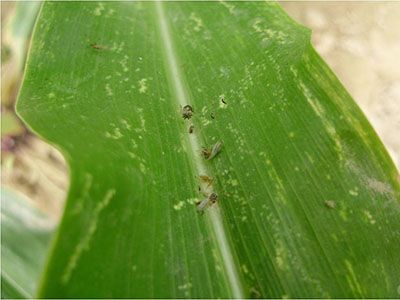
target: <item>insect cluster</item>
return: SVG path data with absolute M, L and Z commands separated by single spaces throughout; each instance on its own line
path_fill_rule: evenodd
M 219 196 L 212 189 L 212 185 L 213 179 L 206 175 L 199 175 L 200 183 L 199 190 L 205 198 L 195 203 L 197 207 L 197 211 L 202 215 L 206 209 L 217 202 Z M 203 147 L 201 151 L 201 155 L 205 160 L 209 160 L 213 159 L 216 155 L 220 153 L 223 145 L 221 141 L 217 141 L 213 146 L 209 147 Z M 190 105 L 186 105 L 181 108 L 181 113 L 182 117 L 186 120 L 191 119 L 194 113 L 194 108 Z M 188 129 L 188 133 L 191 134 L 194 132 L 194 125 L 190 124 Z M 215 119 L 213 112 L 211 115 L 211 119 Z M 222 99 L 223 103 L 225 103 L 224 99 Z

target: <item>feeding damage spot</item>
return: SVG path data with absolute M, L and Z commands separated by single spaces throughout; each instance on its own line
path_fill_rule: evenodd
M 144 92 L 145 94 L 148 88 L 147 85 L 147 80 L 148 79 L 144 78 L 138 81 L 139 87 L 139 93 L 143 94 Z
M 102 12 L 103 11 L 105 10 L 104 5 L 104 4 L 100 2 L 93 12 L 94 15 L 97 16 L 101 16 Z
M 97 230 L 100 213 L 109 205 L 111 200 L 114 196 L 116 192 L 115 189 L 109 189 L 106 193 L 103 199 L 99 201 L 94 210 L 90 219 L 90 223 L 85 227 L 88 228 L 86 233 L 80 241 L 76 246 L 73 253 L 69 260 L 67 265 L 65 268 L 61 279 L 63 284 L 67 284 L 71 277 L 83 252 L 88 250 L 90 247 L 90 243 Z
M 364 169 L 362 165 L 358 165 L 357 162 L 351 160 L 346 162 L 346 167 L 356 176 L 362 180 L 364 187 L 376 194 L 384 194 L 386 195 L 394 198 L 394 192 L 391 187 L 391 185 L 385 182 L 369 176 L 368 172 Z M 356 191 L 358 195 L 358 190 L 353 190 L 352 195 L 356 193 Z
M 108 96 L 113 96 L 113 92 L 109 83 L 106 83 L 105 87 L 106 93 Z
M 203 23 L 201 19 L 193 12 L 192 12 L 190 16 L 190 20 L 194 21 L 195 25 L 193 28 L 194 31 L 199 32 L 203 27 Z
M 105 136 L 106 138 L 115 139 L 115 140 L 119 139 L 124 136 L 123 135 L 120 130 L 121 129 L 117 127 L 115 128 L 114 128 L 112 132 L 105 132 Z
M 185 203 L 182 201 L 179 202 L 173 206 L 174 210 L 179 210 L 183 207 Z
M 348 193 L 352 196 L 356 196 L 354 197 L 358 196 L 358 189 L 357 187 L 348 191 L 350 192 Z

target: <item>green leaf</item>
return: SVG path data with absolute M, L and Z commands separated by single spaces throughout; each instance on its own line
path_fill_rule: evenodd
M 35 292 L 44 263 L 45 258 L 51 235 L 54 230 L 54 223 L 25 199 L 20 197 L 2 186 L 1 197 L 1 258 L 2 262 L 1 273 L 1 297 L 10 299 L 14 298 L 34 298 Z
M 43 279 L 39 295 L 43 297 L 225 298 L 230 297 L 343 297 L 396 297 L 400 274 L 400 210 L 398 173 L 376 134 L 346 91 L 310 45 L 310 31 L 292 21 L 277 4 L 254 2 L 194 2 L 174 3 L 80 2 L 64 3 L 46 2 L 43 7 L 36 29 L 18 105 L 18 113 L 37 133 L 61 149 L 69 163 L 71 183 L 65 211 Z M 198 214 L 195 203 L 203 197 L 198 189 L 198 185 L 218 194 L 218 202 Z M 201 146 L 210 147 L 219 141 L 224 142 L 221 152 L 211 160 L 201 158 Z M 182 118 L 180 107 L 188 104 L 194 108 L 194 116 L 187 121 Z M 212 184 L 201 181 L 200 174 L 213 178 Z M 194 133 L 187 132 L 193 123 Z

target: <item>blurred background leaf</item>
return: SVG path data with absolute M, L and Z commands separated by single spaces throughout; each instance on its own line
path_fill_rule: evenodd
M 1 291 L 1 296 L 8 299 L 19 298 L 35 298 L 35 292 L 37 288 L 38 280 L 42 271 L 50 240 L 55 228 L 54 222 L 32 205 L 29 200 L 6 188 L 2 188 L 1 195 Z
M 8 16 L 8 18 L 2 26 L 2 107 L 11 108 L 16 95 L 16 88 L 19 84 L 25 61 L 29 40 L 37 14 L 41 4 L 41 1 L 21 1 L 16 3 L 11 3 L 5 8 L 11 10 Z

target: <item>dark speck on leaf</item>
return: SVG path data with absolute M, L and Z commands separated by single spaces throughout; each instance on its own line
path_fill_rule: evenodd
M 182 117 L 185 119 L 190 119 L 192 116 L 194 112 L 193 108 L 189 105 L 185 105 L 182 109 Z
M 99 50 L 103 49 L 104 48 L 96 43 L 92 43 L 92 44 L 89 45 L 94 49 Z
M 189 126 L 189 131 L 188 129 L 189 134 L 193 133 L 194 129 L 194 125 L 193 124 Z

